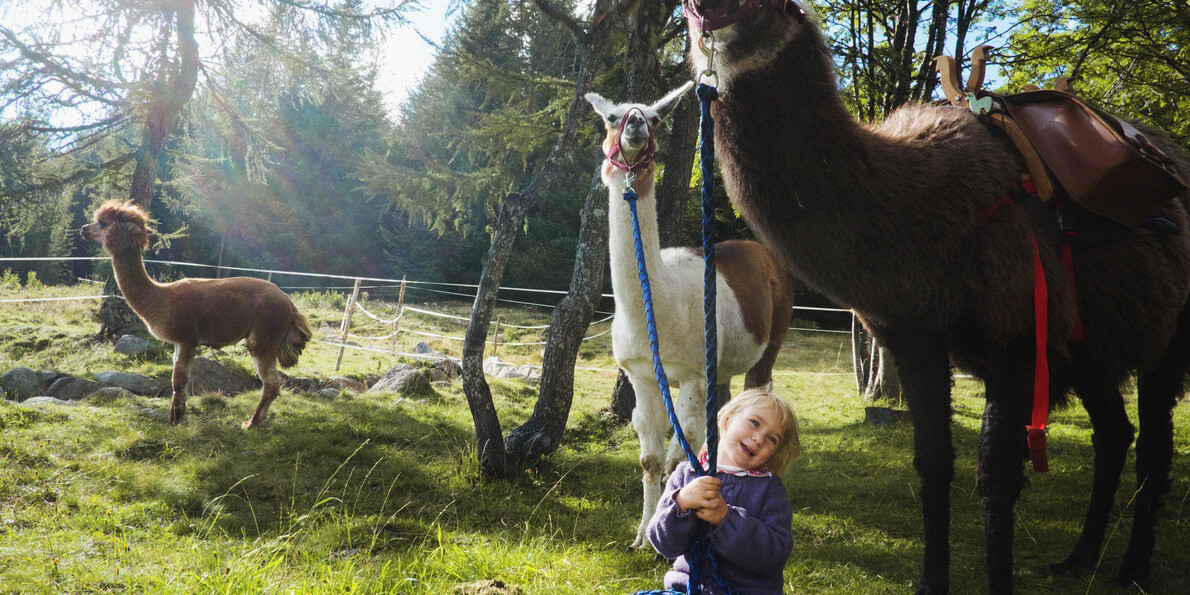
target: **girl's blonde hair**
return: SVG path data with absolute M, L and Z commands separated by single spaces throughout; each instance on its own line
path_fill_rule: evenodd
M 746 390 L 733 398 L 718 411 L 718 426 L 721 432 L 725 429 L 730 418 L 738 412 L 750 407 L 762 409 L 771 408 L 778 412 L 782 429 L 782 437 L 765 467 L 779 477 L 784 476 L 795 458 L 801 453 L 797 417 L 791 406 L 783 399 L 775 395 L 767 388 L 757 387 Z

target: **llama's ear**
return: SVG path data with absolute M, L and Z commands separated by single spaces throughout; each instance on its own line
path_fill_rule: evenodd
M 656 103 L 652 105 L 650 109 L 654 110 L 661 118 L 665 119 L 676 106 L 684 94 L 685 94 L 692 88 L 694 83 L 689 80 L 687 83 L 672 91 Z
M 614 106 L 614 104 L 597 93 L 591 92 L 585 95 L 585 97 L 599 115 L 606 116 Z

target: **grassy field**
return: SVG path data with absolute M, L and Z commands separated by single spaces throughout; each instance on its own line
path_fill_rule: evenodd
M 195 396 L 186 422 L 174 428 L 161 421 L 168 400 L 147 397 L 34 408 L 0 400 L 0 593 L 429 593 L 622 594 L 658 587 L 667 564 L 644 552 L 626 552 L 640 512 L 636 435 L 604 415 L 615 376 L 606 336 L 584 343 L 564 446 L 535 469 L 507 482 L 478 479 L 471 417 L 459 384 L 437 386 L 435 397 L 418 400 L 386 396 L 283 392 L 263 428 L 241 430 L 259 395 Z M 863 423 L 865 404 L 855 396 L 846 335 L 792 332 L 779 362 L 776 388 L 796 406 L 802 423 L 803 453 L 786 478 L 794 511 L 794 550 L 784 575 L 790 593 L 910 593 L 918 574 L 922 547 L 918 483 L 911 464 L 912 427 L 878 428 Z M 1051 473 L 1033 476 L 1017 508 L 1016 567 L 1019 592 L 1116 593 L 1110 581 L 1130 531 L 1131 463 L 1125 475 L 1101 568 L 1093 577 L 1046 577 L 1043 567 L 1063 557 L 1077 537 L 1091 481 L 1091 442 L 1087 416 L 1074 408 L 1051 417 Z M 167 379 L 170 362 L 167 348 L 133 360 L 89 339 L 98 329 L 95 301 L 0 303 L 0 373 L 19 365 L 85 376 L 116 369 Z M 982 407 L 981 386 L 957 378 L 954 403 L 958 474 L 953 488 L 952 585 L 956 594 L 984 591 L 982 517 L 974 483 L 974 458 Z M 1190 404 L 1178 405 L 1174 483 L 1161 514 L 1152 580 L 1159 593 L 1190 593 L 1185 554 L 1190 551 Z M 537 396 L 532 385 L 494 380 L 492 388 L 505 432 L 527 418 Z M 344 297 L 311 293 L 295 298 L 323 338 L 337 334 Z M 333 376 L 338 347 L 318 342 L 309 347 L 292 375 L 322 378 Z M 340 375 L 381 374 L 399 362 L 386 354 L 349 350 Z M 0 285 L 0 300 L 97 294 L 96 287 L 18 288 Z M 456 320 L 408 315 L 400 323 L 407 330 L 458 337 L 464 329 Z M 523 308 L 500 311 L 505 323 L 527 325 L 548 323 L 548 311 Z M 398 350 L 424 339 L 437 349 L 457 356 L 460 343 L 402 333 Z M 502 347 L 501 358 L 518 363 L 539 363 L 538 347 Z M 242 346 L 202 355 L 250 367 Z M 544 336 L 544 330 L 508 329 L 506 341 L 532 342 Z M 469 303 L 436 303 L 417 306 L 466 316 Z M 358 335 L 387 335 L 385 328 L 357 317 Z M 392 305 L 369 301 L 368 310 L 390 319 Z M 494 579 L 506 586 L 483 591 L 477 583 Z

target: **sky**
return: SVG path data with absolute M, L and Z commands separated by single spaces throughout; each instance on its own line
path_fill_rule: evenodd
M 436 49 L 427 39 L 439 43 L 455 21 L 458 11 L 448 14 L 452 0 L 421 0 L 419 4 L 407 13 L 409 23 L 390 32 L 389 38 L 379 50 L 380 72 L 378 83 L 385 98 L 385 105 L 395 118 L 400 105 L 417 86 L 434 60 Z M 5 26 L 19 31 L 36 18 L 32 7 L 17 6 L 15 10 L 5 10 L 5 0 L 0 0 L 0 15 Z M 69 23 L 71 19 L 64 17 L 63 23 Z M 69 11 L 69 6 L 62 6 L 63 10 Z
M 425 41 L 423 37 L 439 43 L 454 22 L 457 14 L 447 14 L 451 2 L 447 0 L 424 0 L 422 9 L 409 13 L 410 24 L 395 31 L 391 36 L 381 54 L 380 76 L 378 82 L 385 97 L 385 105 L 394 116 L 398 107 L 416 87 L 432 63 L 435 55 L 435 48 Z

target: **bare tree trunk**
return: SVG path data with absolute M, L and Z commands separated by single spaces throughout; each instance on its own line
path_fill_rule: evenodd
M 679 103 L 671 117 L 671 127 L 668 145 L 658 159 L 666 164 L 662 180 L 657 190 L 658 228 L 662 248 L 677 245 L 683 224 L 697 136 L 698 107 L 696 102 L 688 99 Z M 649 102 L 662 95 L 660 66 L 657 57 L 662 41 L 662 33 L 676 4 L 641 0 L 636 3 L 629 25 L 625 54 L 627 69 L 625 89 L 622 96 L 634 101 Z M 628 422 L 635 407 L 635 393 L 624 372 L 620 371 L 614 386 L 609 409 L 617 420 Z M 684 59 L 679 72 L 689 72 L 688 65 Z
M 635 395 L 634 390 L 625 373 L 621 370 L 618 375 L 614 387 L 611 401 L 609 409 L 616 419 L 624 423 L 630 422 L 633 411 L 635 407 Z
M 887 405 L 898 405 L 902 403 L 902 394 L 895 364 L 890 354 L 876 343 L 874 339 L 853 316 L 852 335 L 853 364 L 857 385 L 857 390 L 865 401 L 883 403 Z
M 608 239 L 608 218 L 605 210 L 606 194 L 597 166 L 584 204 L 575 264 L 568 293 L 554 310 L 546 343 L 538 401 L 529 419 L 521 426 L 512 431 L 505 440 L 506 455 L 511 465 L 523 467 L 533 464 L 543 456 L 555 451 L 560 443 L 573 399 L 575 363 L 581 343 L 601 298 Z
M 493 477 L 508 477 L 515 471 L 507 458 L 498 417 L 482 367 L 484 347 L 498 288 L 517 234 L 522 229 L 529 209 L 534 206 L 549 187 L 557 173 L 560 159 L 572 151 L 582 117 L 586 114 L 585 94 L 593 77 L 596 57 L 612 18 L 604 18 L 609 0 L 598 0 L 592 11 L 591 29 L 587 30 L 564 10 L 546 0 L 534 0 L 538 7 L 548 16 L 570 28 L 578 40 L 580 64 L 575 82 L 575 92 L 556 144 L 534 178 L 522 190 L 507 197 L 501 209 L 490 248 L 484 260 L 478 289 L 464 341 L 462 364 L 463 387 L 476 428 L 477 452 L 481 473 Z
M 478 458 L 481 474 L 494 477 L 508 477 L 512 471 L 507 464 L 502 432 L 490 390 L 484 375 L 482 360 L 496 296 L 516 235 L 523 225 L 525 214 L 524 195 L 511 195 L 506 200 L 501 210 L 491 245 L 484 259 L 480 281 L 465 337 L 462 358 L 462 383 L 475 426 Z
M 166 70 L 173 61 L 166 59 L 169 38 L 163 36 L 161 70 L 157 72 L 157 79 L 147 84 L 151 89 L 150 98 L 145 107 L 145 118 L 140 147 L 136 155 L 136 164 L 129 191 L 130 200 L 148 211 L 155 196 L 155 185 L 161 161 L 165 153 L 165 148 L 179 113 L 192 96 L 197 83 L 198 53 L 194 29 L 195 11 L 194 0 L 177 0 L 172 3 L 175 16 L 179 70 L 170 74 Z M 102 322 L 99 337 L 109 339 L 117 338 L 125 334 L 147 334 L 147 329 L 122 298 L 108 297 L 101 303 L 99 315 Z M 111 291 L 105 291 L 106 295 L 118 295 L 110 278 L 107 286 L 113 286 Z
M 145 324 L 131 309 L 122 297 L 113 275 L 106 280 L 103 295 L 108 296 L 100 303 L 99 317 L 102 322 L 100 331 L 93 339 L 101 341 L 115 341 L 124 335 L 131 334 L 146 337 L 150 334 Z

